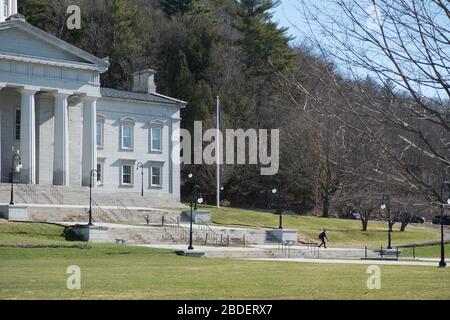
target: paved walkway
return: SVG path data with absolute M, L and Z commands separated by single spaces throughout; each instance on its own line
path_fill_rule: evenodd
M 208 246 L 199 246 L 195 245 L 194 247 L 195 251 L 210 252 L 216 252 L 223 251 L 221 252 L 242 251 L 251 251 L 260 250 L 253 247 L 230 247 Z M 135 246 L 144 247 L 159 249 L 180 250 L 186 250 L 188 245 L 184 244 L 180 244 L 182 245 L 176 244 L 140 244 Z
M 273 261 L 305 263 L 319 263 L 342 264 L 382 265 L 400 265 L 437 267 L 439 259 L 429 258 L 419 258 L 415 260 L 402 260 L 398 261 L 380 260 L 362 260 L 358 258 L 364 255 L 364 248 L 339 248 L 331 247 L 328 249 L 320 249 L 323 253 L 327 252 L 331 253 L 333 252 L 337 254 L 336 258 L 328 256 L 324 259 L 310 258 L 236 258 L 238 259 L 268 261 Z M 265 245 L 254 245 L 242 247 L 242 246 L 237 247 L 205 246 L 198 245 L 194 246 L 196 251 L 216 253 L 223 252 L 225 257 L 227 253 L 238 252 L 254 252 L 271 250 L 276 251 L 280 249 L 280 246 L 276 244 L 269 244 Z M 178 251 L 187 249 L 187 244 L 139 244 L 135 246 Z M 117 229 L 141 229 L 146 228 L 146 225 L 133 225 L 109 223 L 95 223 L 95 226 Z M 290 247 L 290 251 L 300 250 L 307 251 L 311 248 L 309 246 L 295 245 Z M 245 230 L 248 228 L 224 227 L 217 227 L 213 226 L 213 228 L 219 228 L 223 230 Z M 79 222 L 61 222 L 62 225 L 67 225 L 84 224 Z M 193 225 L 194 230 L 202 227 L 198 225 Z M 349 255 L 348 259 L 342 259 L 347 253 Z M 185 228 L 190 224 L 183 225 Z M 450 232 L 446 234 L 450 237 Z M 449 265 L 450 265 L 450 260 L 447 260 Z M 151 227 L 156 225 L 148 225 Z
M 428 259 L 422 258 L 414 260 L 393 261 L 385 260 L 370 260 L 348 259 L 324 259 L 302 258 L 238 258 L 242 260 L 263 261 L 309 263 L 347 264 L 372 265 L 393 265 L 416 266 L 422 266 L 437 267 L 439 259 L 432 258 Z M 246 251 L 250 252 L 256 250 L 273 249 L 274 245 L 257 245 L 259 246 L 239 247 L 224 247 L 202 246 L 195 246 L 195 251 L 206 252 L 220 252 Z M 186 245 L 169 245 L 138 245 L 136 246 L 160 249 L 179 250 L 185 250 L 187 249 Z M 350 250 L 347 248 L 333 248 L 335 249 L 345 251 Z M 450 260 L 447 260 L 449 267 L 450 265 Z M 303 247 L 297 246 L 297 248 L 307 248 Z M 357 251 L 361 249 L 353 249 Z
M 120 229 L 141 228 L 156 226 L 159 227 L 162 225 L 158 223 L 152 223 L 148 224 L 148 225 L 144 223 L 140 224 L 130 224 L 116 223 L 112 223 L 94 222 L 94 226 Z M 259 231 L 264 232 L 264 229 L 259 230 L 255 229 L 235 227 L 209 226 L 213 231 L 229 231 L 252 232 Z M 87 223 L 85 222 L 55 222 L 61 225 L 73 226 L 78 224 L 82 225 Z M 201 225 L 193 224 L 193 230 L 200 230 L 206 228 Z M 191 227 L 189 223 L 180 223 L 180 226 L 187 230 Z M 170 222 L 165 225 L 170 226 Z
M 314 263 L 337 264 L 347 264 L 370 265 L 392 265 L 415 266 L 419 266 L 438 267 L 437 262 L 419 261 L 398 261 L 376 260 L 351 260 L 329 259 L 316 259 L 294 258 L 276 258 L 272 259 L 266 258 L 257 258 L 253 259 L 246 259 L 244 260 L 263 261 L 273 261 L 277 262 L 280 261 L 286 262 L 309 263 Z M 450 264 L 450 261 L 447 262 Z

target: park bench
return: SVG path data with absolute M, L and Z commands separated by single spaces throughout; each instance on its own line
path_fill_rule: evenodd
M 125 244 L 126 242 L 126 240 L 124 239 L 115 239 L 117 245 L 118 244 Z
M 365 258 L 363 259 L 370 260 L 391 260 L 398 261 L 400 256 L 401 252 L 398 247 L 395 249 L 386 249 L 382 247 L 379 249 L 373 251 L 379 254 L 379 257 L 375 258 L 368 258 L 367 247 L 365 247 Z

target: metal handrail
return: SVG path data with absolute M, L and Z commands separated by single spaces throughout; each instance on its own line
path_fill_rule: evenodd
M 96 201 L 92 199 L 92 203 L 95 208 L 93 209 L 95 210 L 99 210 L 102 215 L 103 213 L 103 215 L 106 219 L 106 221 L 104 222 L 106 222 L 109 220 L 107 219 L 112 220 L 110 216 L 111 215 L 108 215 L 105 211 Z
M 25 196 L 32 200 L 30 201 L 37 203 L 38 201 L 33 196 L 31 192 L 30 193 L 29 185 L 23 184 L 17 184 L 16 191 L 16 195 L 20 198 L 26 203 L 28 203 L 27 202 L 24 196 Z
M 189 235 L 189 231 L 188 231 L 183 227 L 181 225 L 179 219 L 176 220 L 172 217 L 168 217 L 170 222 L 173 222 L 168 224 L 167 225 L 175 229 L 178 234 L 178 235 L 182 237 L 182 239 L 186 240 L 186 239 Z
M 121 215 L 125 216 L 127 221 L 131 221 L 133 214 L 128 208 L 121 200 L 117 200 L 117 209 L 120 211 Z
M 30 195 L 30 197 L 35 203 L 39 203 L 39 196 L 34 188 L 30 184 L 26 184 L 25 187 Z
M 58 204 L 63 204 L 64 202 L 64 195 L 56 188 L 52 185 L 50 185 L 49 190 L 50 194 L 55 198 Z
M 210 226 L 205 223 L 202 223 L 198 224 L 200 227 L 200 231 L 204 231 L 205 233 L 205 244 L 207 244 L 208 240 L 208 239 L 213 241 L 213 243 L 217 244 L 219 236 Z

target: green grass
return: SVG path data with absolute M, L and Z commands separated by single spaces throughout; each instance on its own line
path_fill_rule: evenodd
M 380 266 L 382 274 L 382 290 L 367 290 L 367 265 L 341 265 L 302 263 L 205 259 L 180 257 L 169 251 L 119 245 L 108 245 L 90 244 L 85 249 L 69 248 L 0 248 L 0 299 L 450 299 L 450 269 L 441 269 L 430 267 L 400 266 Z M 32 223 L 9 223 L 0 225 L 0 243 L 18 241 L 22 244 L 67 244 L 61 236 L 63 227 Z M 67 267 L 74 265 L 81 267 L 81 290 L 70 290 L 66 289 Z
M 34 223 L 14 223 L 10 222 L 6 223 L 4 220 L 0 220 L 0 245 L 6 245 L 10 244 L 19 245 L 52 245 L 67 244 L 63 235 L 64 227 L 52 224 Z
M 173 252 L 153 249 L 108 245 L 94 245 L 89 249 L 0 249 L 0 299 L 450 299 L 450 269 L 440 270 L 436 268 L 393 266 L 382 266 L 382 290 L 367 290 L 367 266 L 359 265 L 338 265 L 279 262 L 220 260 L 177 257 Z M 78 265 L 81 269 L 81 290 L 73 291 L 66 289 L 67 269 L 71 265 Z
M 376 246 L 385 245 L 387 240 L 387 224 L 378 222 L 369 222 L 369 229 L 366 233 L 362 231 L 361 222 L 355 220 L 333 219 L 304 216 L 287 215 L 283 219 L 283 224 L 285 228 L 297 229 L 299 233 L 304 235 L 311 239 L 316 240 L 318 236 L 323 229 L 327 229 L 331 246 L 362 246 L 366 245 L 371 246 Z M 257 211 L 233 208 L 224 208 L 218 209 L 214 207 L 203 206 L 212 212 L 212 224 L 227 226 L 266 227 L 272 228 L 278 227 L 279 221 L 279 216 L 266 212 Z M 439 233 L 435 230 L 424 227 L 410 225 L 405 232 L 400 232 L 398 223 L 394 228 L 392 236 L 393 245 L 399 244 L 418 243 L 430 241 L 439 239 Z
M 435 245 L 431 246 L 415 247 L 415 256 L 418 258 L 440 258 L 441 252 L 441 250 L 440 245 Z M 413 249 L 411 248 L 404 248 L 406 249 L 402 249 L 402 257 L 413 257 Z M 447 243 L 445 246 L 445 257 L 450 258 L 450 244 Z

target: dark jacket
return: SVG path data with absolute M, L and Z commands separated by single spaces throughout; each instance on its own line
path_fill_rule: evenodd
M 327 241 L 328 239 L 326 233 L 327 232 L 323 232 L 319 235 L 319 239 L 323 241 L 326 239 Z

